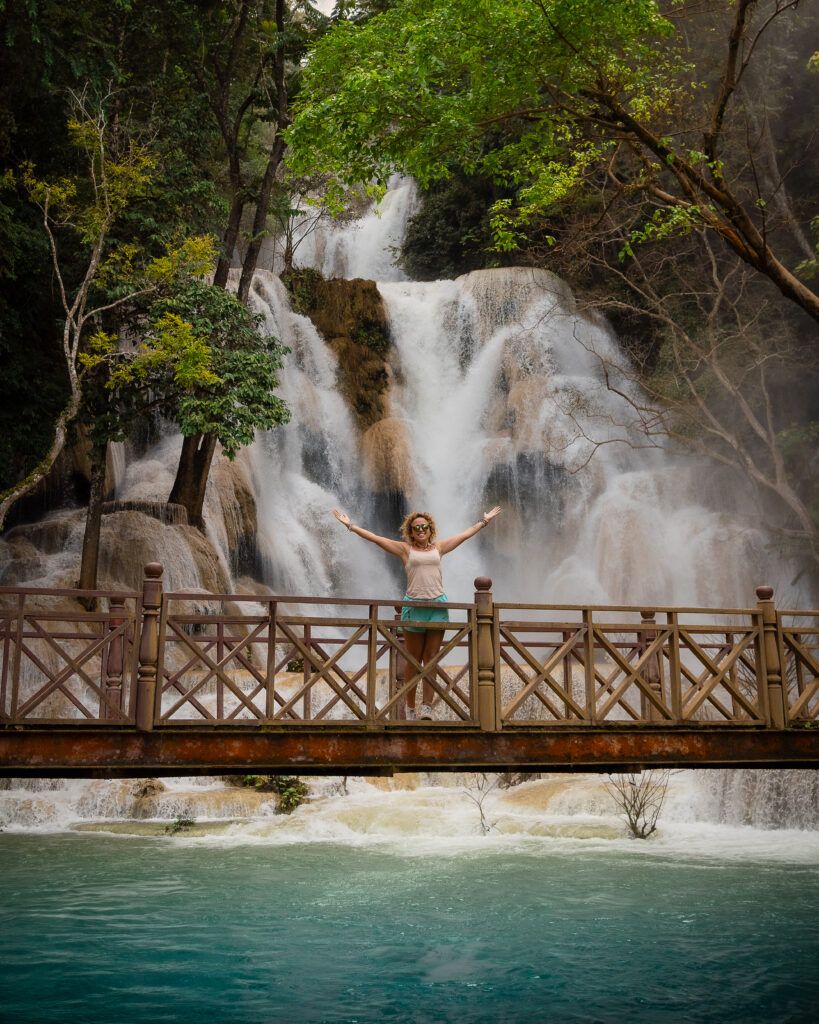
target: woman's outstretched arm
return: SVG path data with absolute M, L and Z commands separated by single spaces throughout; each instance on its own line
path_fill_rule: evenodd
M 441 541 L 437 545 L 441 555 L 447 554 L 456 548 L 465 541 L 474 536 L 490 523 L 501 511 L 501 507 L 497 506 L 485 513 L 480 521 L 463 532 Z
M 341 510 L 334 508 L 333 513 L 334 517 L 351 532 L 377 545 L 389 553 L 398 557 L 405 561 L 408 553 L 408 545 L 399 541 L 377 535 L 363 528 L 352 523 L 348 515 Z

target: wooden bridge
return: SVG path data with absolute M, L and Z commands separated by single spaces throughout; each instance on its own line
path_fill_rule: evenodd
M 494 602 L 489 578 L 477 578 L 473 603 L 449 603 L 450 623 L 426 626 L 445 632 L 438 656 L 423 669 L 403 646 L 395 600 L 163 593 L 161 564 L 146 565 L 142 590 L 135 593 L 0 587 L 0 775 L 105 777 L 239 773 L 372 774 L 425 770 L 619 771 L 654 766 L 819 766 L 819 611 L 776 609 L 771 588 L 759 587 L 755 607 L 719 609 L 564 606 Z M 406 698 L 426 674 L 435 692 L 435 721 L 407 721 Z

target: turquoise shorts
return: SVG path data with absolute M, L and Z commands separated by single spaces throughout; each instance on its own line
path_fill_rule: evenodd
M 403 606 L 401 612 L 401 622 L 411 621 L 422 622 L 449 622 L 449 616 L 448 609 L 444 608 Z M 438 602 L 445 603 L 449 600 L 445 593 L 431 600 Z M 425 630 L 410 626 L 403 626 L 404 630 L 414 632 L 426 632 Z M 405 594 L 403 600 L 413 600 L 409 595 Z

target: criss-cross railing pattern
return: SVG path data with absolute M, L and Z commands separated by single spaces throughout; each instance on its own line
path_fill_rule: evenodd
M 16 726 L 28 724 L 43 725 L 71 720 L 73 724 L 105 722 L 127 724 L 134 722 L 133 704 L 136 655 L 134 640 L 140 609 L 140 595 L 130 592 L 117 593 L 60 589 L 0 588 L 0 647 L 3 661 L 0 670 L 0 722 Z
M 338 724 L 342 722 L 385 723 L 406 720 L 407 697 L 426 677 L 435 695 L 436 719 L 450 723 L 475 723 L 475 705 L 471 686 L 475 623 L 472 605 L 448 604 L 453 622 L 444 626 L 430 624 L 425 628 L 444 630 L 440 651 L 422 667 L 403 644 L 394 602 L 371 602 L 364 600 L 332 600 L 302 597 L 268 598 L 177 593 L 166 594 L 160 620 L 156 720 L 158 724 L 196 722 L 243 724 L 280 723 Z
M 494 605 L 494 639 L 497 668 L 497 716 L 501 725 L 632 723 L 678 724 L 691 723 L 749 724 L 766 722 L 764 677 L 763 630 L 760 613 L 749 609 L 663 609 L 646 612 L 627 606 L 599 608 L 498 604 Z M 688 624 L 684 621 L 695 613 L 700 622 Z
M 782 649 L 780 655 L 783 673 L 783 687 L 788 719 L 793 722 L 816 721 L 819 717 L 819 613 L 812 611 L 781 612 L 779 620 Z
M 417 726 L 470 727 L 490 732 L 519 727 L 743 727 L 799 728 L 819 722 L 819 611 L 777 611 L 771 587 L 758 587 L 756 608 L 660 608 L 495 604 L 489 578 L 477 578 L 474 604 L 447 603 L 451 621 L 423 624 L 421 629 L 441 635 L 438 652 L 421 665 L 400 620 L 401 606 L 386 600 L 163 592 L 161 564 L 148 564 L 140 593 L 0 587 L 0 727 L 18 728 L 63 723 L 105 724 L 148 730 L 171 726 L 359 726 L 366 730 L 412 723 L 407 707 L 431 697 L 435 719 Z

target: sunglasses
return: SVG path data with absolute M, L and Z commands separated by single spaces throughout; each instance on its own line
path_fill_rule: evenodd
M 424 532 L 429 531 L 430 527 L 427 523 L 422 525 L 414 525 L 410 528 L 414 531 L 419 532 Z

